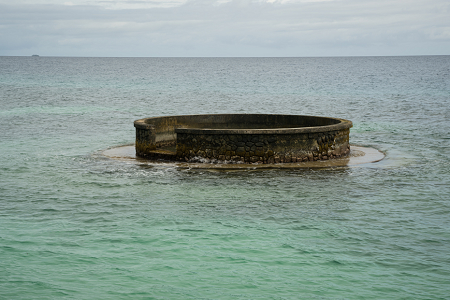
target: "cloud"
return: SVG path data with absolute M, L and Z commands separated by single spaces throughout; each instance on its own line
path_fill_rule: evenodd
M 0 1 L 0 55 L 26 55 L 31 52 L 43 55 L 108 56 L 308 56 L 365 55 L 450 54 L 450 22 L 448 18 L 450 7 L 446 0 L 427 1 L 423 0 L 386 1 L 328 0 L 239 0 L 229 0 L 113 1 L 73 0 L 62 5 L 52 0 L 38 2 L 26 0 L 16 0 L 13 5 Z
M 161 7 L 173 7 L 181 5 L 188 0 L 119 0 L 73 0 L 62 3 L 63 5 L 72 6 L 76 5 L 79 6 L 94 6 L 101 7 L 109 9 L 137 9 Z M 62 1 L 56 0 L 14 0 L 14 5 L 60 5 Z M 0 3 L 8 4 L 12 1 L 1 0 Z

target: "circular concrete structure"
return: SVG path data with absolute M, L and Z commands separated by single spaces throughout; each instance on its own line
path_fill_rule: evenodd
M 327 160 L 344 156 L 349 153 L 349 132 L 352 125 L 351 121 L 335 118 L 295 115 L 255 114 L 220 114 L 216 115 L 191 115 L 158 117 L 135 120 L 134 125 L 136 129 L 136 156 L 144 158 L 191 162 L 253 163 L 264 164 L 290 163 L 323 160 Z

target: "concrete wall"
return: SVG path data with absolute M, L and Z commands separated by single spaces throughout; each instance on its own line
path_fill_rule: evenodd
M 353 126 L 350 121 L 341 119 L 320 117 L 291 115 L 232 114 L 226 115 L 207 115 L 173 116 L 142 119 L 135 121 L 136 133 L 136 154 L 141 157 L 147 157 L 171 159 L 182 161 L 210 161 L 272 163 L 294 162 L 310 160 L 329 159 L 347 154 L 349 150 L 349 129 Z M 157 150 L 171 145 L 176 147 L 176 152 L 170 155 L 166 153 L 159 155 Z

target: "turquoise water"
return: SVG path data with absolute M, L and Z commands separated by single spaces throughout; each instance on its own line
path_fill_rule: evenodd
M 449 299 L 450 288 L 450 56 L 423 57 L 277 58 L 94 58 L 0 57 L 0 299 Z M 387 153 L 383 161 L 356 167 L 296 170 L 250 170 L 219 172 L 134 164 L 106 159 L 100 152 L 110 147 L 132 143 L 134 139 L 133 120 L 145 117 L 196 113 L 280 113 L 330 116 L 352 120 L 351 143 L 375 148 Z

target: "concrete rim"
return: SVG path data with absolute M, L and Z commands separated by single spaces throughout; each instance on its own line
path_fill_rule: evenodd
M 164 116 L 153 117 L 141 119 L 134 121 L 134 127 L 142 129 L 150 129 L 154 127 L 152 120 L 167 118 L 179 118 L 212 117 L 237 116 L 247 117 L 264 116 L 262 115 L 271 116 L 280 116 L 304 118 L 327 120 L 336 124 L 318 126 L 298 127 L 291 127 L 285 128 L 281 127 L 277 128 L 270 128 L 254 129 L 222 129 L 200 128 L 191 127 L 189 128 L 182 127 L 174 129 L 176 132 L 183 133 L 187 133 L 200 134 L 204 133 L 211 134 L 283 134 L 309 133 L 335 131 L 351 128 L 353 124 L 351 121 L 344 119 L 329 117 L 305 115 L 273 114 L 202 114 L 186 115 Z

